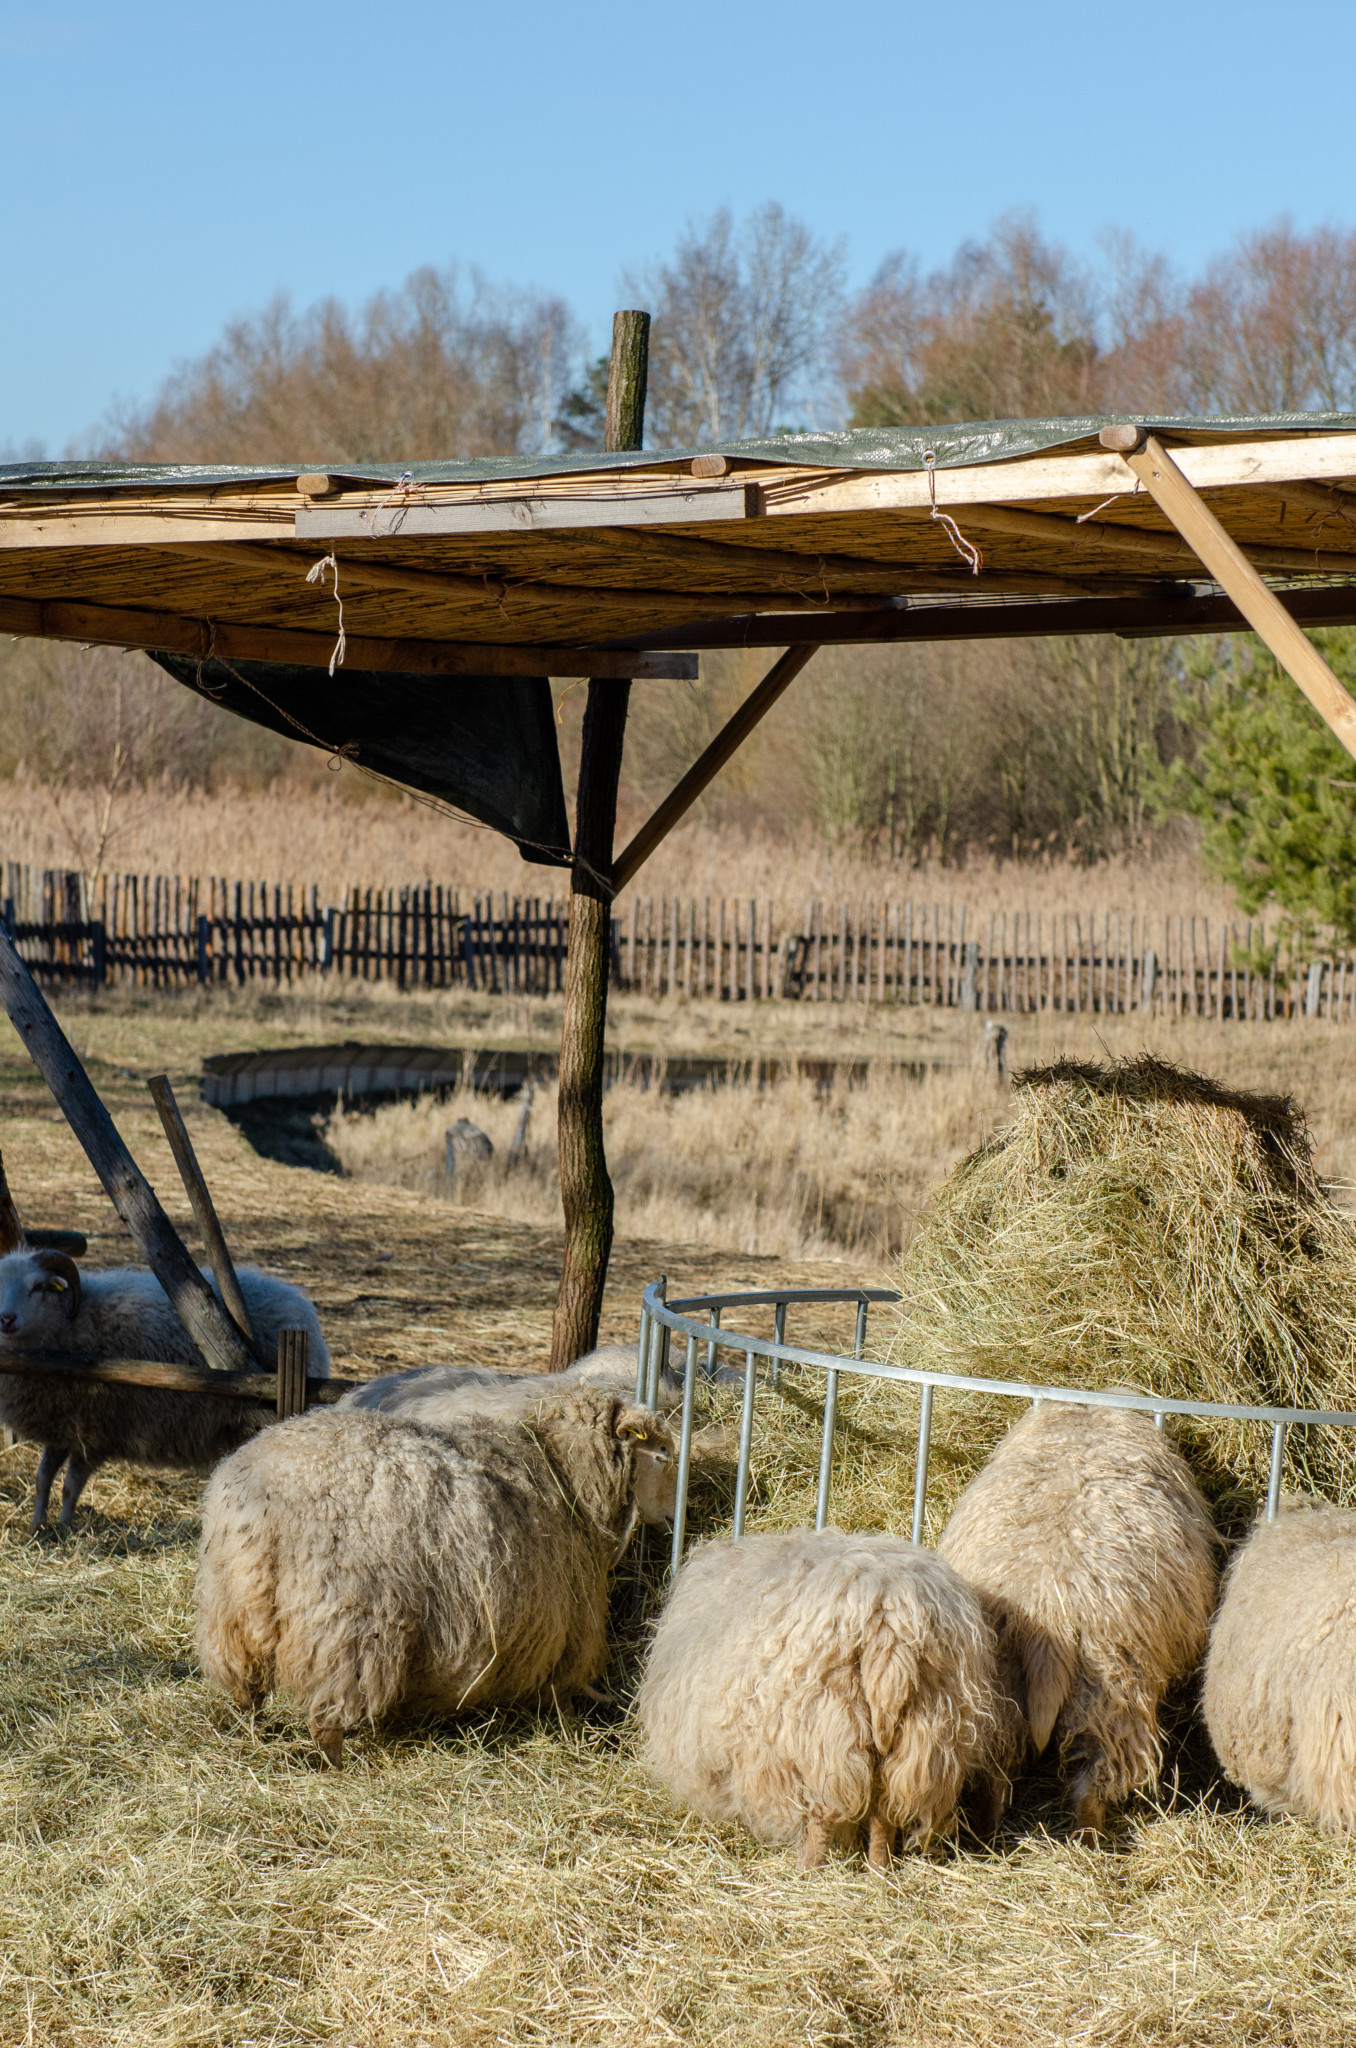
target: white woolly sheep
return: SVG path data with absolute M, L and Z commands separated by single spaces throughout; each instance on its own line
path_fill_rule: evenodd
M 1056 1731 L 1077 1830 L 1086 1842 L 1099 1837 L 1108 1805 L 1155 1781 L 1161 1756 L 1157 1711 L 1168 1688 L 1191 1673 L 1204 1650 L 1216 1589 L 1216 1538 L 1206 1507 L 1182 1458 L 1165 1442 L 1147 1413 L 1042 1401 L 1021 1416 L 961 1497 L 937 1549 L 982 1595 L 998 1630 L 1000 1679 L 1024 1714 L 1034 1749 L 1041 1753 Z M 1002 1789 L 990 1782 L 979 1789 L 996 1819 Z
M 1334 1833 L 1356 1828 L 1356 1514 L 1311 1500 L 1284 1501 L 1276 1523 L 1260 1523 L 1233 1560 L 1210 1638 L 1203 1694 L 1204 1719 L 1226 1774 L 1268 1813 L 1299 1815 Z
M 675 1494 L 672 1438 L 655 1416 L 596 1389 L 574 1388 L 542 1403 L 526 1423 L 465 1422 L 434 1431 L 401 1417 L 330 1410 L 295 1418 L 244 1446 L 218 1468 L 206 1489 L 197 1591 L 197 1642 L 205 1671 L 245 1709 L 275 1688 L 307 1712 L 314 1739 L 332 1764 L 340 1764 L 344 1731 L 404 1709 L 458 1712 L 485 1704 L 568 1696 L 591 1686 L 606 1664 L 607 1581 L 638 1519 L 657 1525 L 671 1518 Z
M 800 1842 L 800 1869 L 822 1864 L 832 1842 L 867 1831 L 869 1862 L 882 1868 L 901 1829 L 909 1846 L 922 1846 L 951 1823 L 965 1777 L 990 1761 L 1003 1741 L 1002 1702 L 994 1690 L 995 1642 L 976 1595 L 937 1555 L 891 1535 L 851 1535 L 830 1527 L 703 1543 L 685 1561 L 658 1624 L 636 1704 L 648 1766 L 683 1805 L 718 1819 L 739 1818 L 764 1842 Z
M 42 1444 L 32 1528 L 45 1525 L 51 1486 L 65 1462 L 59 1524 L 68 1526 L 90 1473 L 112 1457 L 137 1465 L 205 1470 L 256 1433 L 268 1417 L 264 1404 L 146 1388 L 94 1385 L 69 1377 L 0 1374 L 0 1421 L 19 1437 Z M 11 1356 L 24 1350 L 80 1351 L 98 1358 L 132 1357 L 175 1363 L 204 1363 L 158 1280 L 145 1268 L 80 1269 L 63 1253 L 44 1251 L 15 1251 L 0 1259 L 0 1351 Z M 237 1273 L 256 1336 L 266 1357 L 275 1354 L 281 1328 L 303 1328 L 308 1334 L 308 1373 L 328 1377 L 330 1359 L 313 1303 L 299 1288 L 246 1266 Z

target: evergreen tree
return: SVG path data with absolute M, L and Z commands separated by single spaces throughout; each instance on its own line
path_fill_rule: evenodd
M 1297 937 L 1321 928 L 1356 944 L 1356 766 L 1303 695 L 1258 642 L 1241 636 L 1231 642 L 1198 642 L 1188 650 L 1187 667 L 1200 689 L 1184 694 L 1179 713 L 1195 744 L 1165 774 L 1161 807 L 1186 811 L 1204 821 L 1204 860 L 1234 889 L 1245 912 L 1272 901 L 1287 914 Z M 1356 683 L 1356 630 L 1328 628 L 1312 636 L 1334 671 L 1350 688 Z

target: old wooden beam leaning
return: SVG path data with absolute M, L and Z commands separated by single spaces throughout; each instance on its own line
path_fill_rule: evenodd
M 11 939 L 0 930 L 0 1001 L 82 1146 L 145 1261 L 160 1282 L 187 1331 L 211 1367 L 230 1373 L 252 1373 L 256 1366 L 246 1342 L 212 1292 L 127 1147 Z
M 1155 435 L 1131 424 L 1102 429 L 1101 442 L 1122 456 L 1199 558 L 1213 579 L 1221 585 L 1282 667 L 1308 697 L 1347 752 L 1356 758 L 1356 703 L 1277 596 L 1268 587 Z

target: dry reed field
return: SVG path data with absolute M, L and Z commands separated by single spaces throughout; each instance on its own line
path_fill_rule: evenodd
M 346 772 L 266 787 L 199 789 L 171 782 L 127 790 L 103 864 L 110 871 L 317 884 L 325 901 L 341 901 L 353 887 L 388 887 L 431 880 L 471 893 L 560 896 L 565 881 L 559 871 L 527 864 L 502 836 Z M 1232 907 L 1227 891 L 1203 874 L 1191 852 L 1173 847 L 1152 858 L 1111 859 L 1089 868 L 1061 857 L 1018 866 L 979 855 L 958 866 L 891 862 L 798 830 L 783 840 L 705 818 L 699 811 L 679 825 L 646 864 L 637 885 L 618 899 L 624 913 L 632 896 L 733 897 L 775 903 L 781 917 L 802 913 L 807 900 L 866 902 L 885 898 L 967 903 L 973 914 L 1070 911 L 1227 917 Z M 7 783 L 3 858 L 40 867 L 82 867 L 91 834 L 79 821 L 98 795 L 66 794 L 20 774 Z M 637 806 L 619 819 L 618 845 L 644 820 Z
M 860 2044 L 1338 2044 L 1350 2040 L 1356 1996 L 1356 1927 L 1347 1846 L 1295 1821 L 1266 1822 L 1217 1781 L 1188 1699 L 1176 1704 L 1161 1797 L 1132 1806 L 1101 1853 L 1073 1845 L 1051 1781 L 1027 1786 L 992 1853 L 964 1840 L 877 1877 L 844 1860 L 809 1879 L 735 1830 L 676 1815 L 639 1769 L 624 1711 L 659 1572 L 654 1550 L 619 1577 L 610 1698 L 581 1718 L 498 1713 L 356 1737 L 343 1774 L 321 1773 L 297 1718 L 274 1702 L 252 1723 L 202 1683 L 190 1640 L 199 1481 L 106 1468 L 93 1478 L 74 1534 L 35 1542 L 25 1533 L 36 1456 L 23 1446 L 0 1457 L 0 2043 L 93 2047 L 543 2043 Z M 550 1101 L 537 1099 L 528 1171 L 480 1187 L 474 1207 L 421 1180 L 447 1120 L 464 1109 L 502 1144 L 517 1108 L 487 1099 L 340 1120 L 362 1179 L 284 1167 L 257 1156 L 226 1118 L 195 1103 L 192 1080 L 206 1051 L 364 1036 L 467 1043 L 476 1024 L 548 1042 L 549 1005 L 499 1005 L 491 1020 L 461 999 L 396 1000 L 367 996 L 68 1000 L 62 1013 L 116 1119 L 187 1234 L 188 1216 L 143 1078 L 169 1068 L 235 1250 L 312 1288 L 341 1370 L 362 1374 L 435 1359 L 523 1366 L 543 1356 L 560 1247 L 547 1160 Z M 805 1205 L 779 1241 L 770 1212 L 808 1175 L 865 1189 L 886 1172 L 900 1215 L 1005 1115 L 1006 1098 L 974 1062 L 974 1019 L 928 1020 L 926 1075 L 875 1073 L 860 1091 L 733 1087 L 681 1098 L 618 1094 L 610 1106 L 621 1234 L 610 1279 L 603 1335 L 630 1334 L 642 1284 L 666 1270 L 672 1290 L 887 1280 L 895 1261 L 862 1237 L 853 1253 Z M 1295 1090 L 1308 1110 L 1321 1172 L 1356 1178 L 1350 1111 L 1356 1039 L 1325 1022 L 1229 1027 L 1165 1021 L 1153 1049 L 1235 1086 Z M 0 1037 L 0 1145 L 26 1219 L 90 1231 L 92 1261 L 125 1258 L 128 1244 L 77 1147 L 8 1029 Z M 844 1526 L 908 1528 L 916 1402 L 880 1386 L 844 1390 L 832 1505 Z M 792 1380 L 761 1402 L 751 1525 L 790 1526 L 811 1518 L 820 1421 L 814 1386 Z M 1018 1019 L 1016 1060 L 1103 1056 L 1094 1019 Z M 939 1405 L 929 1537 L 974 1461 L 973 1431 Z M 908 1043 L 898 1019 L 846 1020 L 841 1034 L 820 1014 L 821 1049 L 897 1057 Z M 683 1042 L 736 1053 L 735 1019 L 692 1006 L 679 1021 Z M 717 1468 L 696 1488 L 693 1523 L 715 1531 L 729 1518 L 729 1476 Z M 641 1003 L 622 1003 L 613 1028 L 634 1043 L 675 1025 Z M 846 1343 L 846 1313 L 819 1311 L 798 1325 L 806 1342 Z M 1143 1038 L 1109 1018 L 1099 1033 L 1111 1053 L 1138 1053 Z

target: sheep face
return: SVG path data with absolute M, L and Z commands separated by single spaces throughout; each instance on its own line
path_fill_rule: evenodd
M 55 1251 L 15 1252 L 0 1259 L 0 1341 L 57 1350 L 70 1344 L 70 1325 L 78 1314 L 81 1301 L 81 1285 L 79 1271 L 70 1257 Z
M 633 1499 L 640 1522 L 652 1527 L 666 1527 L 671 1524 L 675 1510 L 677 1470 L 672 1438 L 650 1411 L 631 1408 L 622 1410 L 615 1423 L 615 1433 L 620 1440 L 630 1445 L 632 1456 Z

